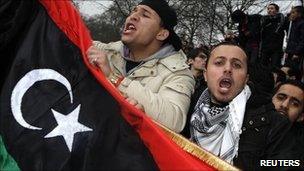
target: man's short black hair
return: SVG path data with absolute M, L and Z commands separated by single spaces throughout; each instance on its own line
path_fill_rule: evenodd
M 207 55 L 202 49 L 198 48 L 196 48 L 192 49 L 188 54 L 187 57 L 190 59 L 195 59 L 195 57 L 205 58 L 209 57 Z M 201 54 L 203 55 L 198 55 Z
M 213 46 L 211 49 L 206 62 L 206 68 L 207 68 L 209 60 L 213 51 L 215 51 L 213 50 L 217 48 L 217 47 L 226 45 L 229 46 L 235 46 L 239 48 L 246 54 L 246 59 L 247 65 L 248 67 L 248 57 L 245 50 L 238 44 L 234 42 L 228 41 L 225 41 L 221 42 Z
M 275 3 L 271 3 L 267 6 L 273 5 L 271 6 L 274 6 L 277 11 L 279 11 L 280 7 L 276 4 Z
M 278 85 L 274 90 L 274 93 L 275 95 L 280 88 L 282 86 L 287 84 L 292 85 L 299 88 L 304 92 L 304 84 L 301 82 L 297 80 L 287 80 L 283 82 Z
M 292 68 L 287 71 L 289 77 L 295 77 L 296 80 L 300 80 L 302 76 L 301 71 L 299 69 L 295 68 Z

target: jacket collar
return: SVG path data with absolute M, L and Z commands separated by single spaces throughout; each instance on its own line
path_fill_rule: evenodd
M 174 48 L 173 46 L 169 44 L 165 44 L 161 49 L 152 55 L 147 58 L 146 58 L 141 61 L 146 62 L 155 59 L 162 59 L 175 54 L 178 53 Z M 124 59 L 129 61 L 133 61 L 130 57 L 130 52 L 129 48 L 125 45 L 123 45 L 120 52 L 121 52 L 121 55 Z

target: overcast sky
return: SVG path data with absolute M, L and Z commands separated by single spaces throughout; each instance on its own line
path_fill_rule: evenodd
M 113 2 L 110 0 L 88 0 L 86 1 L 79 1 L 80 8 L 80 12 L 86 15 L 93 16 L 91 15 L 100 14 Z
M 97 14 L 101 14 L 105 9 L 106 11 L 107 7 L 113 2 L 110 0 L 81 0 L 77 1 L 80 3 L 80 12 L 88 16 L 91 16 Z M 300 1 L 298 0 L 269 0 L 269 3 L 274 2 L 280 6 L 283 14 L 284 12 L 285 14 L 290 11 L 291 6 L 296 6 L 300 4 Z M 262 13 L 262 14 L 266 14 L 266 10 L 265 9 Z M 258 10 L 260 10 L 259 8 Z

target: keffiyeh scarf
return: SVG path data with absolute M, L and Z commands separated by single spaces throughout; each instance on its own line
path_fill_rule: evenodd
M 251 94 L 250 88 L 247 84 L 239 95 L 234 98 L 230 103 L 225 106 L 221 106 L 211 105 L 211 98 L 208 89 L 205 90 L 200 97 L 195 107 L 194 113 L 192 115 L 190 123 L 191 139 L 193 141 L 202 147 L 223 159 L 228 162 L 232 164 L 233 162 L 233 158 L 237 155 L 239 140 L 241 132 L 241 128 L 243 121 L 247 101 Z

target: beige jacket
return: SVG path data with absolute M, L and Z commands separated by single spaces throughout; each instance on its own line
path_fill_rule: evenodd
M 123 45 L 121 41 L 107 44 L 95 41 L 94 45 L 98 48 L 107 52 L 107 55 L 110 62 L 111 69 L 116 73 L 124 76 L 125 77 L 119 86 L 119 90 L 124 93 L 129 97 L 133 98 L 138 101 L 139 104 L 143 105 L 146 114 L 150 116 L 151 118 L 176 132 L 180 132 L 184 128 L 188 110 L 190 103 L 190 97 L 194 90 L 195 81 L 186 63 L 185 64 L 186 58 L 183 52 L 178 52 L 170 56 L 162 58 L 153 58 L 153 54 L 149 59 L 127 73 L 125 69 L 126 61 L 122 56 L 123 52 Z

